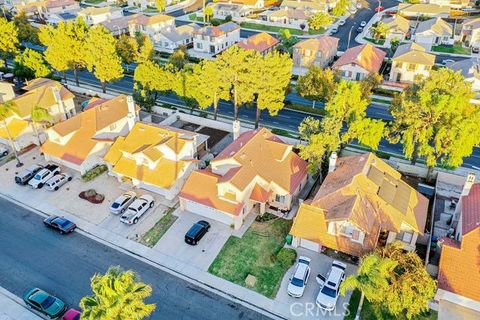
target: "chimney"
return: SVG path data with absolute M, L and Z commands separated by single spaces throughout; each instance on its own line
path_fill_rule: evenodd
M 334 172 L 336 167 L 337 155 L 337 153 L 333 151 L 329 159 L 329 167 L 328 172 Z
M 54 98 L 57 104 L 59 112 L 62 116 L 61 115 L 62 120 L 64 120 L 68 119 L 68 115 L 67 115 L 63 101 L 61 98 L 59 90 L 57 87 L 52 87 L 52 91 L 54 96 Z
M 240 122 L 241 121 L 235 120 L 232 125 L 233 129 L 233 139 L 234 141 L 238 139 L 240 135 L 240 129 L 241 127 Z
M 132 96 L 128 95 L 130 96 L 127 96 L 127 102 L 128 110 L 127 119 L 128 131 L 130 132 L 132 130 L 135 123 L 137 119 L 135 105 L 134 101 Z
M 467 178 L 463 187 L 461 196 L 466 196 L 469 194 L 470 190 L 474 183 L 476 178 L 474 173 L 469 173 L 467 176 Z

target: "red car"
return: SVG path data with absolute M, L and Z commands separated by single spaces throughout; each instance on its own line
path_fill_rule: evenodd
M 377 7 L 373 10 L 378 13 L 379 12 L 383 11 L 384 9 L 384 7 L 382 6 L 378 6 L 380 7 Z
M 70 309 L 63 315 L 62 320 L 79 320 L 81 315 L 81 312 L 77 310 L 72 308 L 73 309 Z

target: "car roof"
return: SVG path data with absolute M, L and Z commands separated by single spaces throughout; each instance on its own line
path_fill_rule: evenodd
M 37 291 L 29 297 L 30 300 L 40 304 L 41 303 L 46 299 L 47 299 L 49 295 L 45 292 L 39 289 L 38 291 Z
M 337 267 L 333 266 L 329 274 L 328 279 L 326 279 L 326 284 L 330 285 L 328 286 L 336 287 L 338 286 L 342 277 L 345 271 Z
M 306 272 L 308 268 L 308 265 L 304 263 L 298 263 L 297 266 L 294 276 L 297 277 L 302 278 L 303 276 Z
M 70 222 L 69 220 L 62 217 L 56 217 L 51 220 L 54 221 L 58 222 L 62 224 L 65 222 Z

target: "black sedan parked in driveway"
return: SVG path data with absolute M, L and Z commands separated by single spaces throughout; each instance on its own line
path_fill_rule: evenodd
M 185 235 L 185 242 L 190 245 L 197 245 L 204 235 L 208 232 L 210 228 L 210 224 L 206 221 L 202 220 L 200 220 L 192 226 L 189 230 Z
M 76 224 L 65 218 L 57 216 L 52 216 L 48 218 L 47 218 L 43 221 L 46 226 L 59 230 L 61 234 L 64 234 L 73 232 L 77 226 L 76 225 Z

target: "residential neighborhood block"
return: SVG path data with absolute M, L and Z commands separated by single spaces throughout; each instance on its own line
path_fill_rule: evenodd
M 356 80 L 358 81 L 363 79 L 372 73 L 378 73 L 385 57 L 386 53 L 370 44 L 366 44 L 358 46 L 346 50 L 334 64 L 333 63 L 332 69 L 340 71 L 342 78 L 349 80 Z

